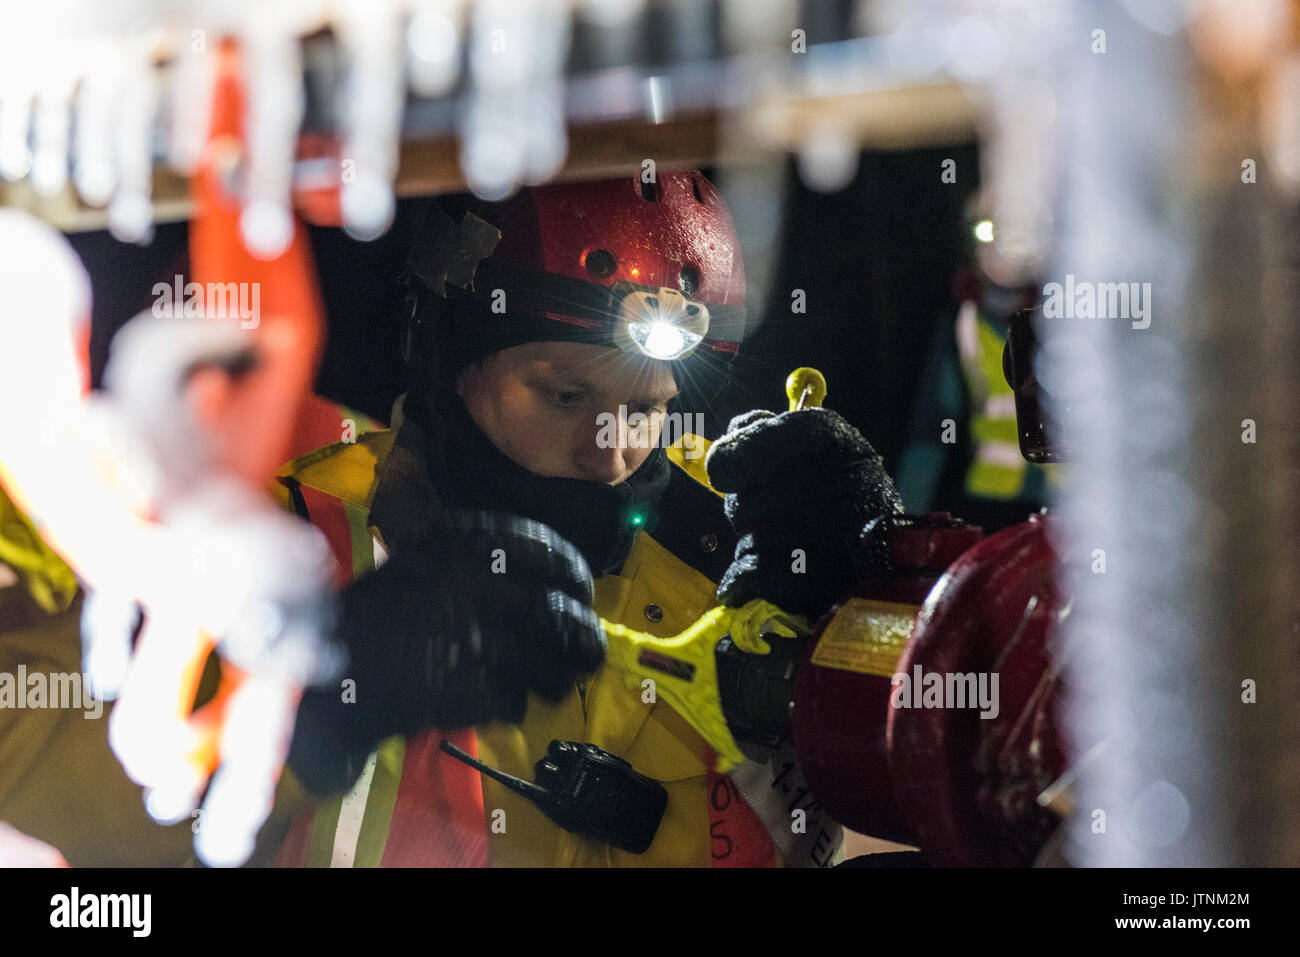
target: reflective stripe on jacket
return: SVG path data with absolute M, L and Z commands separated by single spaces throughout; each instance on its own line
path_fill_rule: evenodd
M 980 318 L 974 302 L 966 302 L 959 313 L 957 338 L 971 402 L 970 424 L 974 447 L 974 459 L 966 474 L 965 489 L 968 495 L 997 500 L 1012 500 L 1024 496 L 1029 464 L 1020 453 L 1014 391 L 1004 377 L 1002 359 L 1005 337 Z

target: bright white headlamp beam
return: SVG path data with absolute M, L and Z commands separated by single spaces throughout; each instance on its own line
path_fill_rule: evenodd
M 673 360 L 683 357 L 702 341 L 703 337 L 685 330 L 667 321 L 659 320 L 649 323 L 633 323 L 629 329 L 631 337 L 642 353 L 651 358 L 662 360 Z
M 655 292 L 639 290 L 624 297 L 620 306 L 619 323 L 615 336 L 618 344 L 628 351 L 634 351 L 657 360 L 670 361 L 685 358 L 703 341 L 709 326 L 709 310 L 704 304 L 689 300 L 676 290 L 662 288 Z

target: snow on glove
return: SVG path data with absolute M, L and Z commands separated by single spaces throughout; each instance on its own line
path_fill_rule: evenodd
M 713 444 L 705 461 L 712 486 L 726 493 L 725 512 L 739 538 L 733 563 L 724 574 L 718 590 L 719 602 L 736 608 L 759 597 L 814 620 L 854 589 L 864 576 L 881 569 L 879 552 L 861 535 L 865 526 L 880 515 L 902 513 L 902 502 L 879 456 L 861 433 L 836 412 L 819 407 L 776 414 L 757 409 L 732 419 L 727 433 Z
M 353 583 L 341 596 L 339 634 L 352 659 L 342 675 L 355 681 L 355 701 L 345 701 L 339 689 L 305 694 L 289 762 L 307 788 L 322 794 L 350 786 L 376 743 L 393 734 L 408 735 L 430 727 L 469 727 L 497 720 L 516 722 L 524 717 L 529 691 L 556 703 L 570 693 L 577 678 L 594 672 L 604 661 L 605 637 L 592 607 L 593 585 L 588 565 L 575 548 L 546 525 L 512 515 L 461 512 L 425 546 L 395 553 L 383 566 Z

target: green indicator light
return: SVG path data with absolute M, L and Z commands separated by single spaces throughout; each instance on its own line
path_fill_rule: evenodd
M 644 515 L 640 514 L 633 514 L 631 519 L 631 523 L 635 526 L 641 526 L 644 522 Z

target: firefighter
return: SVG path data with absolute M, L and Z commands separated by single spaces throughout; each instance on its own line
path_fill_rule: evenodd
M 752 413 L 739 419 L 708 461 L 726 480 L 710 485 L 703 438 L 684 434 L 665 449 L 672 414 L 723 382 L 744 332 L 745 273 L 731 216 L 715 187 L 698 172 L 678 172 L 646 184 L 634 178 L 536 188 L 500 204 L 435 205 L 410 258 L 412 383 L 396 407 L 392 427 L 320 450 L 286 465 L 280 480 L 283 503 L 321 527 L 357 581 L 343 592 L 340 630 L 352 662 L 339 688 L 306 694 L 288 763 L 305 785 L 324 798 L 294 823 L 279 856 L 288 865 L 701 866 L 825 865 L 835 862 L 840 832 L 801 794 L 811 825 L 793 829 L 786 800 L 799 775 L 785 755 L 723 775 L 705 742 L 664 702 L 605 666 L 598 616 L 663 637 L 679 633 L 720 600 L 737 605 L 757 596 L 814 619 L 850 590 L 867 561 L 859 534 L 868 520 L 902 506 L 871 445 L 834 412 Z M 627 834 L 598 836 L 444 751 L 444 739 L 489 769 L 531 782 L 539 764 L 595 747 L 604 756 L 594 801 L 602 809 L 635 808 L 644 789 L 662 788 L 667 806 L 644 850 Z M 634 810 L 609 826 L 639 827 Z

